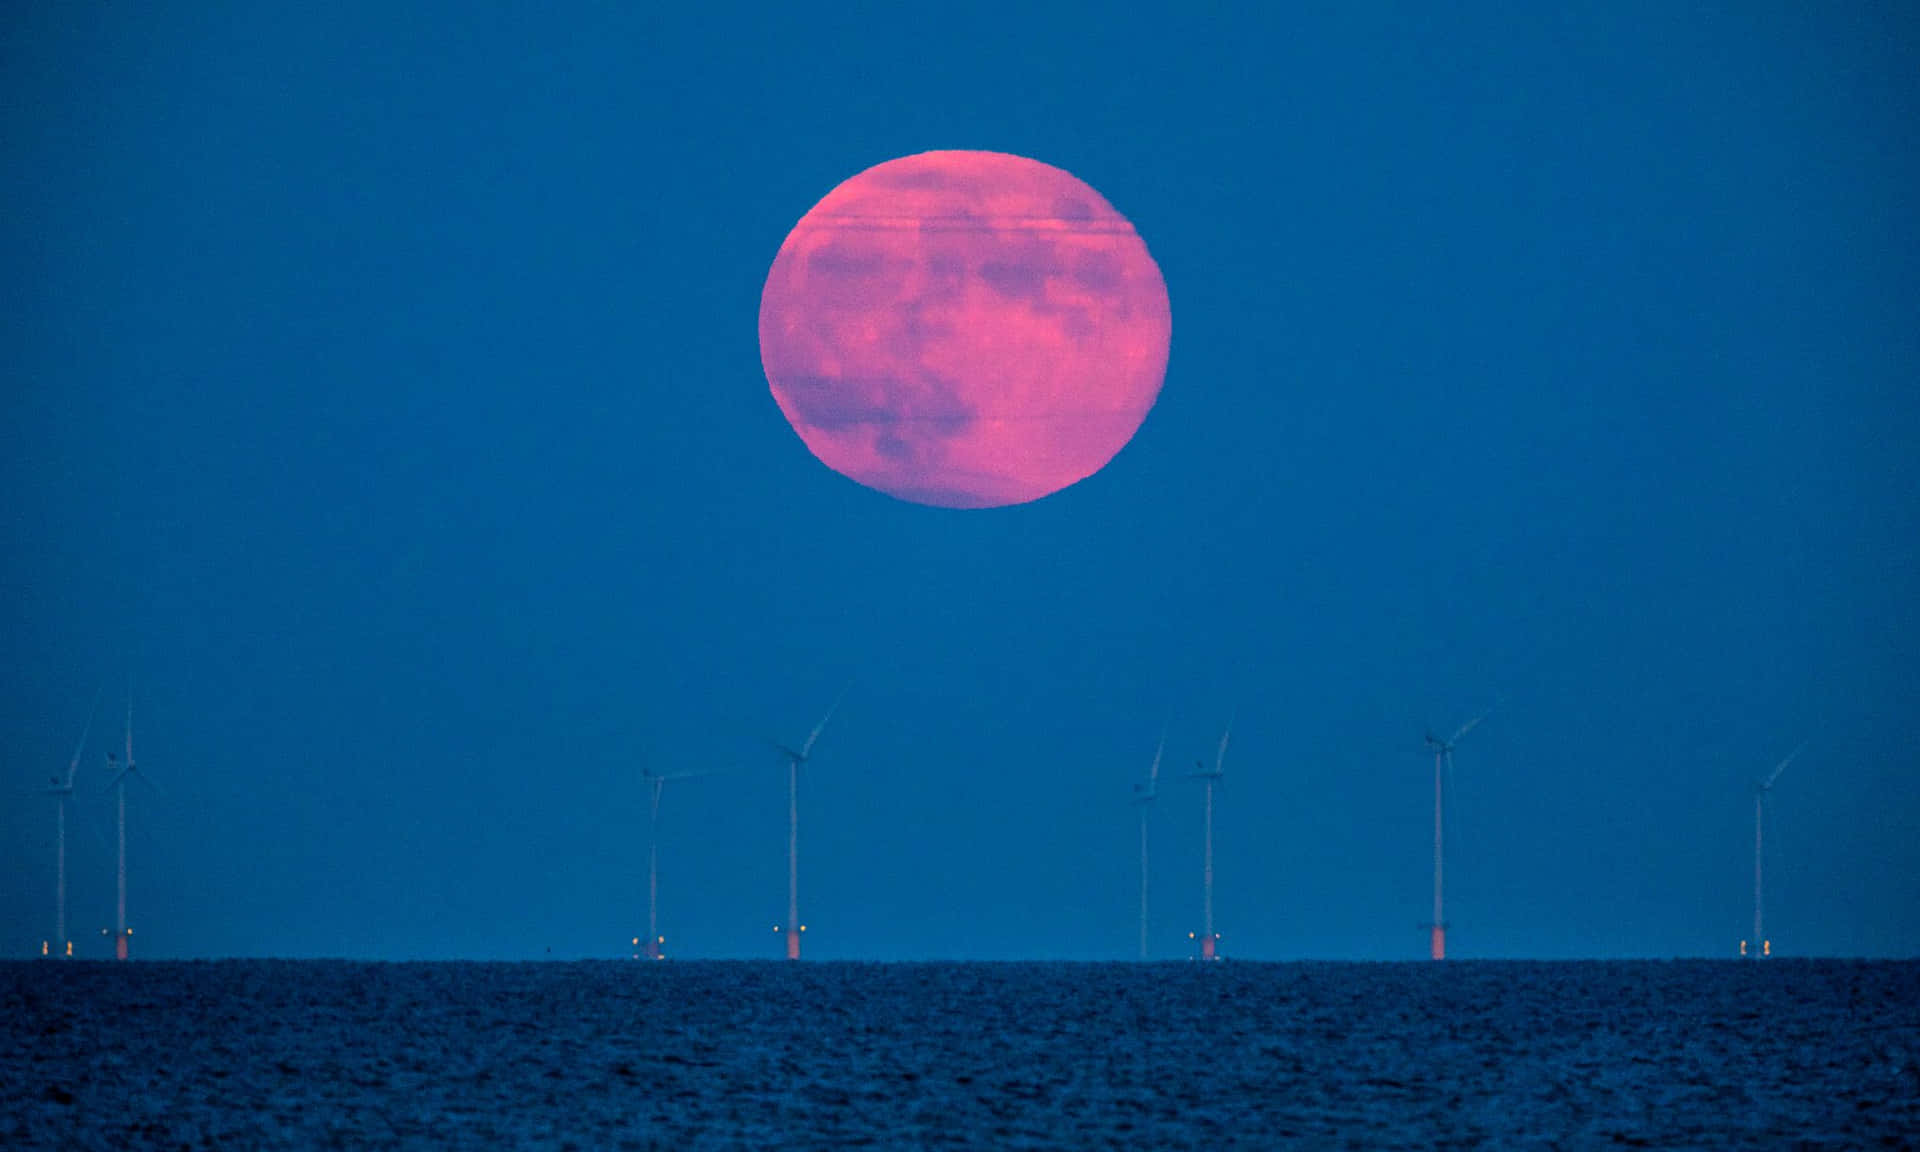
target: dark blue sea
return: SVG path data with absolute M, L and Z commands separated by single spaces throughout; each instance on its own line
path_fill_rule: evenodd
M 9 1148 L 1029 1148 L 1872 1148 L 1920 1144 L 1920 962 L 1777 961 L 1109 964 L 783 964 L 768 962 L 364 963 L 337 960 L 0 964 L 0 1145 Z

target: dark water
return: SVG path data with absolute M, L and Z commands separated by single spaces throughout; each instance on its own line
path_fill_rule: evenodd
M 602 1148 L 1073 1147 L 1900 1147 L 1920 1142 L 1920 962 L 1775 961 L 1765 962 L 1108 965 L 667 963 L 373 964 L 343 962 L 19 963 L 0 965 L 0 1146 L 45 1148 L 511 1146 Z

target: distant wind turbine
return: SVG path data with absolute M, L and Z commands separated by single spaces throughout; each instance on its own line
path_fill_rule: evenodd
M 67 931 L 66 834 L 67 809 L 74 794 L 77 771 L 90 730 L 93 713 L 98 699 L 90 709 L 88 719 L 64 776 L 52 778 L 44 793 L 55 798 L 57 825 L 55 909 L 56 913 L 56 933 L 50 947 L 43 945 L 43 955 L 72 956 L 72 943 Z
M 784 929 L 787 960 L 798 960 L 800 956 L 800 936 L 806 929 L 799 919 L 797 873 L 797 797 L 799 768 L 810 759 L 812 749 L 850 687 L 850 682 L 836 698 L 833 704 L 798 749 L 782 744 L 775 745 L 786 757 L 789 770 L 789 852 L 788 916 Z
M 1204 961 L 1217 959 L 1218 934 L 1214 931 L 1213 902 L 1213 817 L 1215 784 L 1224 776 L 1224 759 L 1231 733 L 1232 723 L 1231 718 L 1218 745 L 1215 765 L 1210 771 L 1202 762 L 1196 761 L 1196 771 L 1187 775 L 1203 780 L 1205 787 L 1205 814 L 1203 860 L 1203 926 L 1200 938 L 1201 957 Z
M 116 763 L 113 753 L 107 753 L 108 769 L 112 776 L 107 788 L 116 792 L 117 824 L 116 923 L 114 931 L 116 960 L 128 960 L 131 931 L 127 925 L 126 786 L 128 779 L 136 777 L 136 764 L 133 754 L 132 723 L 132 695 L 129 691 L 125 732 L 125 761 L 123 767 Z
M 1157 796 L 1157 781 L 1165 744 L 1166 731 L 1164 727 L 1146 782 L 1134 784 L 1135 801 L 1139 810 L 1140 862 L 1139 960 L 1148 960 L 1149 906 L 1149 888 L 1148 815 L 1150 806 Z
M 1430 957 L 1436 961 L 1445 959 L 1447 924 L 1444 917 L 1443 892 L 1444 857 L 1443 852 L 1443 769 L 1450 768 L 1455 744 L 1490 714 L 1490 709 L 1474 717 L 1461 726 L 1449 737 L 1443 740 L 1435 737 L 1430 730 L 1425 735 L 1425 745 L 1435 756 L 1434 811 L 1434 850 L 1433 917 L 1430 927 Z
M 715 774 L 710 769 L 661 774 L 643 768 L 641 777 L 649 786 L 649 862 L 648 885 L 648 931 L 645 942 L 644 954 L 648 960 L 661 960 L 664 938 L 658 932 L 658 848 L 657 825 L 663 788 L 666 781 L 699 777 Z
M 1767 777 L 1756 785 L 1754 790 L 1755 812 L 1753 908 L 1753 950 L 1749 953 L 1743 942 L 1742 953 L 1760 958 L 1770 956 L 1770 941 L 1764 936 L 1763 903 L 1763 824 L 1765 803 L 1777 779 L 1808 744 L 1804 741 L 1776 765 Z

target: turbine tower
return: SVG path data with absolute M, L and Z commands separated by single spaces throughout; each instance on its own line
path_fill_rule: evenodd
M 1429 730 L 1425 736 L 1426 748 L 1434 753 L 1435 772 L 1434 781 L 1434 832 L 1433 849 L 1434 869 L 1433 892 L 1433 918 L 1430 924 L 1430 959 L 1437 961 L 1445 959 L 1447 924 L 1444 917 L 1443 890 L 1444 863 L 1443 780 L 1452 763 L 1452 756 L 1456 743 L 1490 714 L 1483 712 L 1461 725 L 1448 739 L 1439 739 Z
M 649 960 L 661 960 L 664 937 L 659 934 L 657 913 L 658 895 L 658 849 L 657 830 L 659 810 L 665 781 L 699 777 L 714 774 L 710 771 L 700 770 L 660 774 L 643 768 L 642 777 L 649 787 L 649 859 L 648 882 L 648 930 L 642 954 Z
M 797 793 L 800 766 L 810 760 L 811 750 L 844 697 L 849 686 L 844 687 L 826 713 L 798 749 L 782 744 L 774 744 L 786 757 L 789 771 L 788 916 L 784 927 L 786 959 L 793 960 L 800 959 L 800 936 L 806 929 L 799 919 L 797 872 Z
M 126 786 L 128 779 L 136 774 L 136 766 L 133 754 L 132 727 L 132 695 L 129 691 L 125 732 L 125 761 L 123 767 L 116 764 L 113 753 L 107 753 L 108 769 L 113 775 L 108 787 L 116 792 L 117 828 L 116 919 L 114 932 L 115 958 L 123 962 L 128 959 L 131 932 L 127 925 Z
M 69 958 L 73 955 L 72 942 L 67 930 L 66 836 L 67 810 L 74 793 L 77 771 L 90 730 L 93 711 L 90 707 L 89 717 L 64 777 L 54 777 L 43 793 L 55 797 L 57 830 L 56 853 L 56 880 L 55 893 L 56 931 L 52 942 L 43 945 L 43 955 L 57 955 Z
M 1214 929 L 1213 906 L 1213 821 L 1215 784 L 1224 776 L 1224 756 L 1230 738 L 1232 723 L 1231 718 L 1218 745 L 1215 765 L 1210 771 L 1202 762 L 1196 761 L 1196 771 L 1187 775 L 1203 780 L 1205 787 L 1205 813 L 1203 859 L 1203 926 L 1199 940 L 1202 960 L 1217 960 L 1218 935 Z
M 1157 782 L 1165 743 L 1166 731 L 1164 727 L 1146 782 L 1134 784 L 1135 802 L 1139 812 L 1140 854 L 1140 901 L 1138 955 L 1141 961 L 1148 960 L 1149 904 L 1149 886 L 1148 815 L 1150 806 L 1157 795 Z
M 1753 940 L 1751 953 L 1743 941 L 1742 953 L 1757 958 L 1770 957 L 1770 942 L 1764 934 L 1763 905 L 1763 823 L 1765 803 L 1775 783 L 1786 767 L 1807 747 L 1804 742 L 1778 763 L 1764 781 L 1757 784 L 1754 790 L 1755 812 L 1753 910 Z

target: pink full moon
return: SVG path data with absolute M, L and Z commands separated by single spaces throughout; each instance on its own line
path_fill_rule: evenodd
M 953 509 L 1023 504 L 1060 490 L 1098 472 L 1131 439 L 1157 398 L 1166 371 L 1171 331 L 1170 301 L 1159 269 L 1130 223 L 1093 189 L 1067 172 L 1024 157 L 985 151 L 934 151 L 887 161 L 845 180 L 802 217 L 780 247 L 764 286 L 758 323 L 763 366 L 778 407 L 815 457 L 839 474 L 903 500 Z

